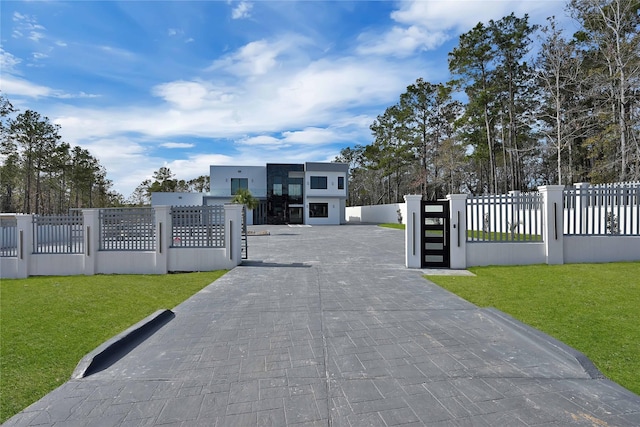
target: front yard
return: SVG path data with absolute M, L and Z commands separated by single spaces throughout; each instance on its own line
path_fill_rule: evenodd
M 224 274 L 226 270 L 198 273 L 159 275 L 100 275 L 92 276 L 34 277 L 13 280 L 3 279 L 0 286 L 0 424 L 69 379 L 74 369 L 83 356 L 108 339 L 121 332 L 159 309 L 166 308 L 171 309 Z
M 587 355 L 604 375 L 635 393 L 640 395 L 640 262 L 625 263 L 479 267 L 469 268 L 477 277 L 443 276 L 427 276 L 429 280 L 481 307 L 494 307 L 533 327 L 550 335 Z

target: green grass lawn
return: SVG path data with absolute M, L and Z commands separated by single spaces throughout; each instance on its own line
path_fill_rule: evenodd
M 37 277 L 12 280 L 3 279 L 0 284 L 0 424 L 69 379 L 75 367 L 82 357 L 110 338 L 126 329 L 159 309 L 172 308 L 224 274 L 226 270 L 210 272 L 162 275 L 116 275 Z
M 404 224 L 392 223 L 380 223 L 382 224 L 377 224 L 381 227 L 399 229 L 403 230 L 405 229 L 405 225 Z
M 429 280 L 481 307 L 494 307 L 535 328 L 543 331 L 587 355 L 605 376 L 640 395 L 640 262 L 626 263 L 517 266 L 499 267 L 481 267 L 469 268 L 477 277 L 445 276 L 428 276 Z

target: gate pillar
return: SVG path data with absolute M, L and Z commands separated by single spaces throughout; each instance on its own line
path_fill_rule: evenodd
M 466 269 L 466 211 L 466 204 L 467 194 L 451 194 L 446 196 L 449 203 L 449 207 L 450 223 L 449 221 L 451 239 L 450 250 L 450 268 L 455 269 Z
M 422 202 L 422 195 L 405 195 L 404 197 L 406 204 L 407 210 L 405 222 L 406 222 L 405 233 L 405 266 L 408 268 L 422 268 L 421 234 L 422 226 L 421 222 Z

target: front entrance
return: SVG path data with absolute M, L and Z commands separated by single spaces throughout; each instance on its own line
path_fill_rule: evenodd
M 421 259 L 422 268 L 450 268 L 450 251 L 449 246 L 450 242 L 449 229 L 449 201 L 434 201 L 430 202 L 422 201 L 421 224 L 422 230 L 421 235 L 422 261 Z
M 288 223 L 291 224 L 303 224 L 304 220 L 303 213 L 303 207 L 289 207 L 289 219 Z

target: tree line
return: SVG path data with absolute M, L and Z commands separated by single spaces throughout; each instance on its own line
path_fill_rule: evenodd
M 569 184 L 587 181 L 595 183 L 640 180 L 640 0 L 570 0 L 566 9 L 580 29 L 568 37 L 552 16 L 544 27 L 530 24 L 528 16 L 509 15 L 487 24 L 480 23 L 460 36 L 458 44 L 448 55 L 449 82 L 435 83 L 419 78 L 401 94 L 397 103 L 387 108 L 370 126 L 373 142 L 344 148 L 334 160 L 351 164 L 348 204 L 359 205 L 401 202 L 404 194 L 420 193 L 430 199 L 440 198 L 449 193 L 496 194 L 514 190 L 526 191 L 544 184 Z M 534 54 L 532 46 L 536 41 L 538 47 Z
M 174 174 L 165 166 L 154 172 L 152 179 L 143 180 L 128 199 L 112 189 L 113 182 L 106 178 L 107 171 L 88 150 L 62 142 L 59 126 L 32 109 L 19 113 L 5 96 L 0 94 L 0 180 L 0 212 L 50 214 L 68 213 L 71 209 L 150 205 L 152 192 L 168 191 L 179 192 L 205 192 L 209 190 L 209 178 L 203 175 L 189 181 L 174 179 Z
M 60 127 L 33 110 L 27 110 L 19 114 L 8 99 L 0 93 L 0 154 L 2 161 L 0 168 L 1 185 L 0 192 L 0 211 L 6 212 L 45 214 L 67 213 L 71 208 L 86 208 L 124 205 L 123 197 L 111 189 L 112 183 L 106 176 L 106 170 L 88 150 L 63 142 L 59 133 Z

